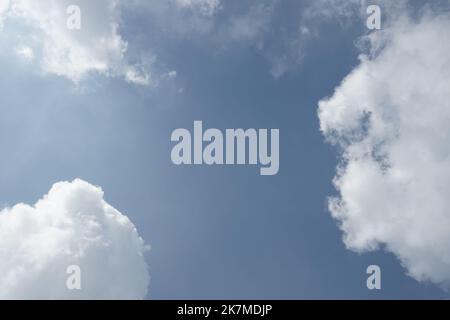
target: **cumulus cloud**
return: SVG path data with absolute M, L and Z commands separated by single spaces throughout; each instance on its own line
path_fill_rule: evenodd
M 332 96 L 319 102 L 319 114 L 321 131 L 331 143 L 338 145 L 342 152 L 341 161 L 334 182 L 340 196 L 329 201 L 329 208 L 344 234 L 344 242 L 348 248 L 360 252 L 384 248 L 397 256 L 410 275 L 420 281 L 428 281 L 446 286 L 450 284 L 450 174 L 450 149 L 448 139 L 450 135 L 450 42 L 446 36 L 450 27 L 450 14 L 426 10 L 419 19 L 411 19 L 407 13 L 384 31 L 370 34 L 371 43 L 376 50 L 367 55 L 362 55 L 360 64 L 343 80 Z
M 0 211 L 0 299 L 141 299 L 146 295 L 149 279 L 147 267 L 143 254 L 146 248 L 135 227 L 127 217 L 105 202 L 103 192 L 100 188 L 78 179 L 71 182 L 61 182 L 54 184 L 50 191 L 34 205 L 18 204 Z M 67 290 L 66 283 L 68 278 L 67 267 L 75 264 L 81 268 L 81 290 Z
M 73 12 L 67 10 L 74 1 L 58 0 L 35 1 L 31 0 L 11 0 L 3 3 L 0 7 L 0 21 L 11 24 L 7 31 L 17 33 L 22 42 L 28 40 L 27 46 L 34 45 L 36 50 L 40 51 L 40 64 L 44 73 L 63 76 L 77 83 L 91 73 L 96 73 L 114 77 L 120 76 L 133 83 L 147 85 L 151 84 L 151 74 L 149 69 L 130 65 L 126 60 L 127 43 L 119 33 L 120 13 L 120 0 L 106 1 L 93 1 L 83 0 L 75 1 L 81 12 L 81 29 L 71 29 L 67 27 L 67 22 Z M 18 30 L 27 30 L 28 35 L 26 35 Z

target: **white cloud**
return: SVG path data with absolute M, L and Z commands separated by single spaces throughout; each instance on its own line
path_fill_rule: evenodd
M 162 75 L 162 78 L 166 79 L 170 79 L 168 80 L 176 78 L 177 74 L 178 73 L 174 70 L 170 71 Z
M 28 46 L 19 46 L 17 47 L 16 48 L 16 54 L 21 57 L 25 60 L 29 62 L 33 60 L 34 58 L 34 52 L 32 48 Z
M 10 1 L 9 0 L 5 0 L 0 2 L 0 13 L 6 12 L 8 10 L 10 3 Z
M 125 74 L 125 78 L 127 82 L 133 83 L 141 85 L 149 85 L 153 82 L 152 81 L 150 77 L 149 74 L 141 72 L 134 67 L 128 67 L 126 72 Z
M 144 242 L 139 236 L 135 227 L 127 217 L 104 201 L 102 189 L 78 179 L 71 182 L 62 182 L 54 184 L 50 191 L 33 206 L 18 204 L 11 208 L 0 210 L 0 299 L 140 299 L 146 295 L 149 279 L 147 267 L 143 254 L 145 249 Z M 65 287 L 68 276 L 65 271 L 69 265 L 78 265 L 81 269 L 81 290 L 69 290 Z
M 78 84 L 90 74 L 99 74 L 116 77 L 122 77 L 128 82 L 146 86 L 157 85 L 161 77 L 167 70 L 155 72 L 157 65 L 153 60 L 151 64 L 143 63 L 139 53 L 131 59 L 131 54 L 137 46 L 133 44 L 128 51 L 128 42 L 121 34 L 121 13 L 124 8 L 136 14 L 145 14 L 151 35 L 146 35 L 146 39 L 155 45 L 168 39 L 172 41 L 181 37 L 192 39 L 207 36 L 201 40 L 215 48 L 233 48 L 237 42 L 253 47 L 266 58 L 270 66 L 270 72 L 276 78 L 283 76 L 287 71 L 296 69 L 300 64 L 305 54 L 305 43 L 318 34 L 322 22 L 331 20 L 352 21 L 361 14 L 364 18 L 367 0 L 310 0 L 301 5 L 302 11 L 298 17 L 298 27 L 295 31 L 278 24 L 278 19 L 273 19 L 277 13 L 278 0 L 265 0 L 245 5 L 235 11 L 234 7 L 218 0 L 157 0 L 151 1 L 135 0 L 126 2 L 122 0 L 99 1 L 78 0 L 74 3 L 81 8 L 82 26 L 81 30 L 68 30 L 66 26 L 68 15 L 65 9 L 74 2 L 67 0 L 9 0 L 0 4 L 0 25 L 3 20 L 16 26 L 22 24 L 19 29 L 23 29 L 25 24 L 30 30 L 30 39 L 26 45 L 33 49 L 36 61 L 40 64 L 45 73 L 63 76 Z M 373 2 L 383 4 L 383 13 L 394 11 L 392 1 L 376 0 Z M 393 3 L 402 3 L 407 0 L 400 0 Z M 12 9 L 7 11 L 9 1 Z M 223 15 L 218 15 L 218 11 L 224 11 Z M 18 42 L 23 45 L 23 38 Z M 9 32 L 15 28 L 8 28 Z
M 381 246 L 396 255 L 411 276 L 420 281 L 429 281 L 446 286 L 450 284 L 450 153 L 448 138 L 450 134 L 450 42 L 446 36 L 450 27 L 450 18 L 449 14 L 426 12 L 419 21 L 414 21 L 405 15 L 383 32 L 373 33 L 370 37 L 375 47 L 370 57 L 362 55 L 360 65 L 347 76 L 331 97 L 319 102 L 319 114 L 322 131 L 328 140 L 342 148 L 342 161 L 334 183 L 341 196 L 330 201 L 330 210 L 344 232 L 344 241 L 348 248 L 357 251 L 375 250 Z
M 67 14 L 67 9 L 73 2 L 66 0 L 47 0 L 43 1 L 23 0 L 11 0 L 10 9 L 3 9 L 0 13 L 5 23 L 12 23 L 8 31 L 28 28 L 30 34 L 28 38 L 29 42 L 37 46 L 33 49 L 42 51 L 40 64 L 44 73 L 63 76 L 77 83 L 91 73 L 97 73 L 109 76 L 124 76 L 130 82 L 146 85 L 152 81 L 142 81 L 151 77 L 148 70 L 143 69 L 135 71 L 141 77 L 127 77 L 131 69 L 136 70 L 136 66 L 129 65 L 126 59 L 127 43 L 119 33 L 120 11 L 120 0 L 104 1 L 95 1 L 81 0 L 75 1 L 81 11 L 81 30 L 70 30 L 67 26 L 67 20 L 71 14 Z M 23 40 L 26 36 L 21 32 L 18 36 Z M 33 39 L 39 39 L 37 45 Z
M 221 8 L 221 0 L 159 0 L 151 1 L 135 0 L 131 1 L 115 0 L 100 0 L 96 1 L 84 0 L 73 1 L 69 0 L 9 0 L 0 2 L 0 26 L 5 25 L 3 32 L 16 35 L 17 41 L 14 46 L 23 45 L 33 50 L 35 59 L 43 73 L 65 77 L 78 84 L 92 74 L 99 74 L 111 77 L 121 77 L 128 82 L 145 86 L 156 86 L 167 71 L 163 70 L 159 72 L 153 56 L 148 59 L 149 52 L 140 53 L 139 45 L 133 45 L 128 51 L 128 41 L 120 33 L 123 22 L 121 14 L 125 8 L 139 13 L 146 12 L 153 33 L 160 34 L 163 40 L 176 34 L 180 36 L 209 33 L 214 23 L 214 16 Z M 81 11 L 81 30 L 70 30 L 67 26 L 67 21 L 70 16 L 67 10 L 70 5 L 77 5 Z M 162 39 L 149 38 L 156 42 Z M 130 50 L 134 54 L 131 58 Z

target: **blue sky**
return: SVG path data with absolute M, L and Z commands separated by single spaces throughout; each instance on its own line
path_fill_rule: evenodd
M 342 5 L 339 1 L 324 5 L 328 10 L 336 5 L 335 15 L 324 12 L 311 17 L 304 15 L 312 4 L 308 1 L 224 1 L 214 14 L 201 13 L 199 8 L 164 9 L 146 8 L 139 10 L 139 4 L 121 5 L 120 36 L 129 43 L 125 58 L 130 65 L 144 61 L 156 85 L 141 85 L 128 81 L 112 66 L 110 75 L 90 69 L 78 80 L 42 67 L 40 50 L 33 48 L 35 55 L 31 62 L 16 55 L 15 42 L 28 42 L 22 23 L 6 20 L 0 38 L 0 86 L 1 90 L 0 145 L 3 151 L 0 175 L 0 201 L 3 207 L 10 207 L 17 203 L 34 203 L 44 195 L 55 182 L 80 178 L 103 189 L 106 201 L 128 217 L 151 249 L 145 253 L 151 279 L 146 299 L 210 299 L 221 298 L 244 299 L 316 299 L 446 298 L 447 294 L 438 285 L 419 281 L 407 275 L 408 271 L 398 258 L 402 251 L 383 249 L 391 243 L 380 240 L 380 250 L 358 253 L 348 249 L 342 240 L 343 234 L 328 208 L 328 197 L 340 195 L 332 183 L 341 155 L 339 147 L 328 145 L 321 130 L 317 103 L 326 97 L 331 97 L 344 78 L 360 64 L 357 40 L 368 32 L 365 27 L 365 17 L 359 14 L 359 4 Z M 171 132 L 179 127 L 192 130 L 194 120 L 202 120 L 205 128 L 280 128 L 280 172 L 274 176 L 259 176 L 259 168 L 250 166 L 175 166 L 171 161 Z M 267 6 L 256 13 L 270 15 L 255 32 L 237 36 L 227 29 L 233 19 L 259 4 Z M 372 264 L 380 265 L 382 272 L 382 290 L 369 291 L 366 286 L 366 267 Z M 302 26 L 308 27 L 312 35 L 304 35 L 299 31 Z M 96 8 L 83 8 L 84 2 L 80 1 L 82 12 Z M 177 76 L 167 76 L 174 69 Z

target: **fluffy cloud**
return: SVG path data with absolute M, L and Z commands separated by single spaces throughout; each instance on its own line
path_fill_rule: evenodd
M 334 183 L 341 196 L 330 200 L 329 209 L 344 233 L 344 241 L 348 248 L 360 252 L 383 247 L 397 256 L 410 275 L 419 281 L 429 281 L 446 286 L 450 284 L 450 165 L 450 149 L 448 139 L 450 135 L 450 42 L 446 36 L 450 27 L 450 16 L 446 13 L 434 13 L 429 10 L 419 20 L 413 20 L 405 15 L 383 32 L 373 33 L 370 37 L 373 50 L 369 56 L 363 55 L 359 66 L 348 75 L 330 98 L 322 100 L 319 104 L 319 116 L 322 131 L 329 141 L 339 146 L 342 151 L 342 162 L 338 169 Z
M 71 182 L 62 182 L 54 184 L 50 191 L 33 206 L 18 204 L 11 208 L 0 210 L 0 299 L 109 299 L 113 298 L 124 299 L 140 299 L 146 295 L 149 279 L 147 267 L 143 254 L 146 248 L 135 227 L 128 218 L 104 201 L 102 189 L 78 179 Z M 69 276 L 66 272 L 69 265 L 78 265 L 81 269 L 81 290 L 67 290 L 66 281 Z
M 6 31 L 16 33 L 21 42 L 25 42 L 29 46 L 34 45 L 36 50 L 40 51 L 40 63 L 44 73 L 67 77 L 77 84 L 90 73 L 97 73 L 110 76 L 123 76 L 127 81 L 143 85 L 151 85 L 152 81 L 149 66 L 139 67 L 129 64 L 126 60 L 127 43 L 119 33 L 120 11 L 120 0 L 106 1 L 96 1 L 80 0 L 76 2 L 81 11 L 81 30 L 72 30 L 67 27 L 67 22 L 71 12 L 67 10 L 74 1 L 62 0 L 47 0 L 43 1 L 23 0 L 11 0 L 4 3 L 0 6 L 0 16 L 4 24 L 11 23 Z M 27 30 L 27 36 L 17 30 Z

